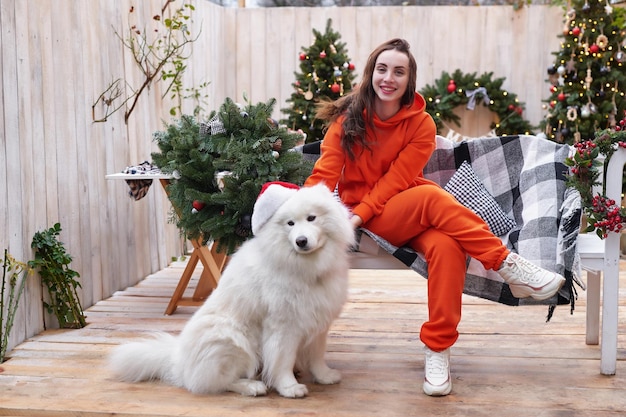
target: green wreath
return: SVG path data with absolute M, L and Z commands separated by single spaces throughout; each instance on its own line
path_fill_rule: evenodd
M 441 78 L 435 81 L 434 85 L 427 85 L 419 92 L 426 100 L 426 110 L 434 119 L 439 133 L 444 126 L 444 121 L 453 122 L 460 127 L 460 117 L 452 111 L 457 107 L 465 104 L 470 111 L 477 105 L 483 105 L 497 114 L 499 121 L 491 124 L 491 128 L 499 135 L 532 134 L 533 126 L 522 116 L 524 109 L 524 104 L 519 101 L 516 94 L 501 89 L 504 78 L 492 79 L 493 73 L 485 73 L 477 78 L 476 73 L 464 74 L 458 69 L 451 75 L 443 71 Z
M 168 194 L 174 208 L 173 216 L 179 229 L 190 239 L 201 239 L 204 244 L 212 240 L 218 243 L 218 250 L 232 253 L 242 243 L 251 236 L 251 217 L 253 206 L 262 187 L 266 182 L 280 180 L 301 185 L 311 171 L 313 164 L 304 160 L 301 153 L 292 151 L 301 136 L 278 125 L 271 117 L 275 99 L 255 105 L 242 106 L 227 98 L 218 112 L 212 112 L 207 122 L 200 123 L 192 116 L 184 116 L 153 136 L 161 152 L 152 153 L 153 162 L 164 172 L 172 174 L 173 178 L 167 188 Z

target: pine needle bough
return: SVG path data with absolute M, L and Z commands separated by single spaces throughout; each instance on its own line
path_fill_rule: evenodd
M 44 300 L 44 306 L 50 314 L 54 314 L 57 319 L 60 328 L 81 328 L 86 326 L 86 321 L 76 289 L 82 285 L 75 279 L 81 275 L 69 267 L 72 258 L 67 252 L 63 243 L 57 239 L 62 229 L 59 222 L 52 227 L 43 231 L 35 233 L 31 246 L 35 251 L 35 259 L 27 263 L 32 268 L 38 268 L 43 283 L 47 288 L 50 299 L 49 303 Z
M 163 172 L 172 174 L 173 178 L 167 188 L 177 226 L 189 239 L 200 240 L 205 244 L 210 241 L 218 242 L 218 250 L 231 253 L 243 242 L 251 236 L 251 216 L 254 204 L 263 184 L 270 181 L 286 181 L 301 185 L 311 172 L 312 164 L 302 158 L 302 154 L 293 149 L 301 138 L 299 134 L 279 125 L 271 116 L 276 100 L 272 99 L 265 103 L 240 105 L 228 97 L 218 111 L 213 111 L 206 122 L 199 122 L 193 117 L 185 115 L 153 135 L 161 152 L 152 153 L 153 162 Z

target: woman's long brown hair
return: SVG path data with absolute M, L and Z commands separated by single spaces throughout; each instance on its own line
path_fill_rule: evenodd
M 405 39 L 395 38 L 380 45 L 370 54 L 365 67 L 360 85 L 348 94 L 334 101 L 321 101 L 316 110 L 316 118 L 327 121 L 327 125 L 333 122 L 341 115 L 345 113 L 346 117 L 342 125 L 343 129 L 341 141 L 342 147 L 350 159 L 354 159 L 354 146 L 359 145 L 364 149 L 371 149 L 365 138 L 366 123 L 372 125 L 376 95 L 372 85 L 372 78 L 378 56 L 384 51 L 395 50 L 406 54 L 409 59 L 409 66 L 408 70 L 409 78 L 407 88 L 401 100 L 401 106 L 410 106 L 414 101 L 414 96 L 416 89 L 417 65 L 414 57 L 410 51 L 410 44 Z M 364 110 L 367 115 L 367 120 L 364 119 Z

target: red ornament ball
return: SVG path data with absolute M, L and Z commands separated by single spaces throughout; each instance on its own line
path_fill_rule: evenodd
M 325 59 L 327 55 L 325 51 L 321 51 L 319 55 L 319 56 L 321 59 Z
M 340 91 L 340 85 L 336 83 L 333 83 L 331 86 L 331 91 L 334 93 L 339 93 Z
M 580 35 L 581 31 L 580 27 L 577 26 L 572 29 L 572 35 L 576 37 Z
M 455 91 L 457 87 L 454 81 L 455 80 L 450 80 L 448 86 L 447 85 L 447 90 L 450 94 L 451 93 Z
M 351 62 L 348 65 L 348 69 L 350 70 L 354 70 L 355 68 L 355 64 Z
M 508 110 L 511 111 L 515 110 L 515 105 L 511 104 L 508 105 Z
M 205 203 L 202 202 L 197 200 L 194 200 L 192 203 L 193 210 L 194 209 L 198 211 L 202 210 L 205 206 Z
M 589 47 L 589 51 L 594 54 L 598 53 L 600 49 L 598 45 L 597 44 L 593 44 Z
M 550 92 L 553 93 L 557 91 L 557 87 L 553 85 L 550 88 Z
M 299 55 L 299 59 L 302 61 L 306 60 L 306 54 L 304 53 L 300 53 Z
M 558 94 L 557 99 L 560 101 L 564 101 L 566 99 L 566 95 L 562 92 Z
M 521 107 L 517 107 L 516 109 L 515 107 L 515 112 L 516 110 L 517 114 L 521 116 L 523 113 L 523 108 Z

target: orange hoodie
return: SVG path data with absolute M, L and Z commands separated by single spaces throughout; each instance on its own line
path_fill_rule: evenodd
M 360 216 L 364 223 L 380 213 L 388 200 L 393 196 L 411 187 L 428 182 L 423 176 L 423 169 L 435 148 L 436 125 L 430 115 L 425 112 L 425 100 L 419 93 L 415 93 L 414 103 L 408 107 L 403 107 L 392 118 L 382 121 L 375 114 L 373 119 L 374 129 L 367 125 L 366 130 L 366 141 L 371 144 L 371 151 L 358 147 L 354 148 L 355 160 L 350 160 L 341 148 L 341 139 L 343 115 L 330 125 L 321 146 L 322 155 L 315 164 L 312 174 L 305 182 L 306 187 L 322 182 L 333 191 L 337 185 L 340 198 L 355 214 Z

